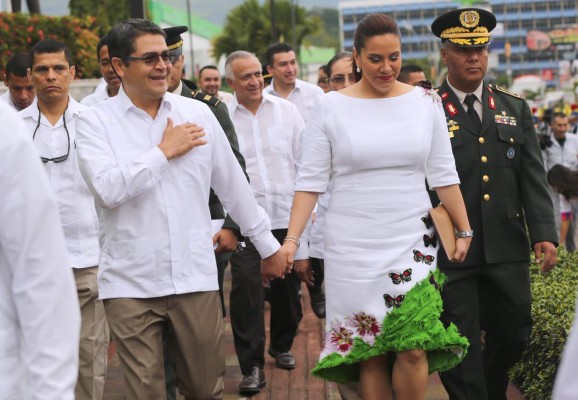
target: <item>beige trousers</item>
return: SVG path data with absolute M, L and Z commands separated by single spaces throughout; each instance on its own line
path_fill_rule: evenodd
M 166 399 L 162 336 L 164 327 L 168 327 L 167 348 L 169 358 L 176 367 L 176 385 L 180 393 L 188 400 L 222 399 L 224 387 L 225 363 L 223 335 L 224 324 L 218 291 L 209 291 L 143 299 L 129 298 L 105 299 L 104 304 L 111 332 L 116 345 L 125 381 L 126 396 L 127 400 L 153 400 Z
M 75 392 L 76 400 L 102 400 L 103 396 L 106 374 L 109 339 L 109 332 L 102 301 L 98 300 L 97 274 L 98 267 L 73 269 L 76 285 L 81 314 L 81 326 L 79 352 L 79 372 Z

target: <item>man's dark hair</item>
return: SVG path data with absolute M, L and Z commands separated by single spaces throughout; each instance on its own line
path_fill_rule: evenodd
M 27 53 L 20 53 L 22 54 L 17 54 L 10 58 L 7 63 L 5 69 L 6 78 L 9 80 L 12 75 L 20 77 L 27 77 L 27 69 L 30 68 L 30 55 Z
M 398 77 L 397 80 L 401 82 L 407 83 L 409 76 L 411 73 L 415 73 L 424 72 L 422 68 L 420 66 L 413 64 L 406 64 L 408 65 L 404 65 L 400 68 L 400 72 Z
M 50 54 L 64 52 L 65 57 L 67 62 L 71 66 L 73 65 L 70 51 L 65 44 L 52 39 L 46 39 L 39 42 L 33 46 L 30 53 L 29 60 L 30 67 L 32 67 L 34 64 L 36 54 Z
M 554 112 L 551 117 L 551 124 L 555 119 L 556 118 L 567 118 L 567 115 L 565 113 L 561 112 Z
M 146 34 L 160 35 L 166 40 L 166 34 L 159 26 L 150 21 L 143 19 L 129 19 L 115 25 L 108 33 L 108 44 L 109 58 L 118 57 L 127 65 L 126 57 L 128 57 L 136 51 L 134 43 L 137 38 Z
M 96 52 L 98 61 L 100 62 L 100 52 L 101 50 L 104 46 L 108 46 L 108 34 L 106 34 L 100 38 L 97 45 Z M 110 59 L 110 55 L 109 53 L 109 57 Z
M 218 66 L 212 65 L 206 65 L 199 70 L 199 75 L 198 73 L 199 78 L 199 80 L 202 75 L 203 71 L 208 69 L 215 70 L 219 71 L 217 67 Z
M 274 55 L 280 53 L 284 53 L 288 52 L 293 51 L 293 49 L 289 44 L 282 42 L 280 43 L 276 43 L 269 46 L 266 51 L 266 59 L 267 65 L 272 66 L 273 66 L 274 59 Z

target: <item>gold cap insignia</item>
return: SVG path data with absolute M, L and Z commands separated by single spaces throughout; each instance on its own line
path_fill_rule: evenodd
M 473 10 L 466 10 L 461 13 L 459 17 L 460 23 L 466 28 L 471 28 L 475 27 L 479 24 L 480 18 L 479 14 L 477 11 Z

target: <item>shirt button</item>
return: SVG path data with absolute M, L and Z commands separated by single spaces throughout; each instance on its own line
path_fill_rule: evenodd
M 510 143 L 514 143 L 514 139 L 512 138 L 510 138 Z
M 489 201 L 490 199 L 490 195 L 488 194 L 484 194 L 483 198 L 484 198 L 485 201 Z
M 489 176 L 487 175 L 483 175 L 482 180 L 483 178 L 483 182 L 488 182 L 489 180 Z
M 483 144 L 484 142 L 485 144 L 485 140 L 484 137 L 480 137 L 479 139 L 479 143 Z
M 485 163 L 487 162 L 487 157 L 486 156 L 482 156 L 481 159 L 482 162 Z

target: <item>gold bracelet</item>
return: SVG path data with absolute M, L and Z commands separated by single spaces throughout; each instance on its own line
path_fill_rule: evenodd
M 283 241 L 284 243 L 289 242 L 290 242 L 294 243 L 297 247 L 298 249 L 300 246 L 300 240 L 297 238 L 293 236 L 286 236 Z

